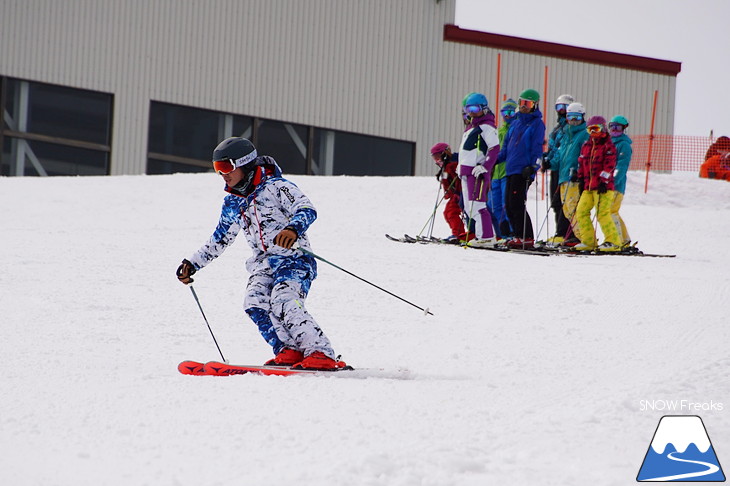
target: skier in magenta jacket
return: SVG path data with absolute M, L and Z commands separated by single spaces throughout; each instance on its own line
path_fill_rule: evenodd
M 616 149 L 609 134 L 605 118 L 601 116 L 592 116 L 587 123 L 587 128 L 590 138 L 583 144 L 579 158 L 577 175 L 584 188 L 577 207 L 576 213 L 581 243 L 574 248 L 583 251 L 596 249 L 597 242 L 591 219 L 592 208 L 597 207 L 597 218 L 606 241 L 597 248 L 601 251 L 621 251 L 621 241 L 615 224 L 611 216 L 611 210 L 615 196 L 614 179 L 614 171 L 616 167 Z

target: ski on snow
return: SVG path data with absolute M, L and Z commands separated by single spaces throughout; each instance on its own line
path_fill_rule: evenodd
M 214 361 L 205 362 L 205 363 L 193 361 L 183 361 L 178 366 L 178 371 L 183 374 L 194 375 L 202 375 L 225 376 L 246 374 L 250 373 L 262 375 L 287 376 L 301 374 L 327 374 L 336 373 L 342 371 L 350 371 L 355 370 L 349 366 L 335 370 L 312 370 L 296 369 L 286 366 L 235 365 Z
M 178 366 L 178 371 L 185 375 L 208 376 L 229 376 L 250 374 L 254 375 L 275 376 L 292 376 L 297 375 L 320 376 L 334 376 L 356 378 L 411 379 L 411 373 L 406 369 L 401 369 L 390 371 L 379 369 L 355 369 L 349 366 L 335 370 L 326 370 L 296 369 L 286 366 L 235 365 L 215 361 L 201 362 L 188 360 L 181 362 Z
M 456 243 L 447 242 L 442 239 L 434 237 L 413 237 L 406 234 L 401 238 L 397 238 L 387 234 L 385 235 L 389 240 L 404 243 L 439 244 L 451 246 L 458 246 L 478 250 L 485 250 L 541 256 L 551 256 L 556 255 L 573 256 L 607 256 L 611 255 L 616 256 L 651 257 L 660 258 L 673 258 L 677 256 L 673 254 L 662 254 L 644 253 L 635 246 L 629 247 L 629 249 L 617 252 L 587 251 L 580 251 L 567 247 L 556 247 L 554 248 L 543 246 L 536 247 L 531 249 L 509 248 L 502 246 L 486 247 L 480 248 L 467 246 Z

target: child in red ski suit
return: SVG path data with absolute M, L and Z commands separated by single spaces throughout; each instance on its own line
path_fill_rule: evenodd
M 447 202 L 443 214 L 445 219 L 451 230 L 451 236 L 445 240 L 456 242 L 467 239 L 462 219 L 462 208 L 460 204 L 461 192 L 461 181 L 457 174 L 458 158 L 458 154 L 453 154 L 449 145 L 442 142 L 434 145 L 431 149 L 431 155 L 434 161 L 439 168 L 437 176 L 444 190 L 444 198 Z
M 621 243 L 617 228 L 611 216 L 611 210 L 615 196 L 614 179 L 614 171 L 616 167 L 617 152 L 608 131 L 605 118 L 600 116 L 593 116 L 588 120 L 587 127 L 590 137 L 582 146 L 578 162 L 577 181 L 582 182 L 583 190 L 576 211 L 576 215 L 581 243 L 574 248 L 583 251 L 596 249 L 597 242 L 593 226 L 591 222 L 591 210 L 597 206 L 597 218 L 606 241 L 598 249 L 602 251 L 621 251 Z

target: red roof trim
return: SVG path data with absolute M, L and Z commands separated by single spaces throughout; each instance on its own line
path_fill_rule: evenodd
M 542 41 L 464 29 L 452 24 L 445 24 L 444 29 L 444 40 L 447 41 L 510 50 L 532 54 L 578 61 L 667 75 L 676 76 L 681 70 L 681 63 L 638 56 L 578 47 Z

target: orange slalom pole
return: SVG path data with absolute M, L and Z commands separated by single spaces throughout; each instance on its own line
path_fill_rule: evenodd
M 544 79 L 543 100 L 547 100 L 548 80 L 548 67 L 546 64 L 544 71 Z M 542 194 L 541 200 L 544 200 L 546 196 L 546 191 L 545 187 L 546 183 L 546 175 L 545 171 L 542 171 L 541 179 L 542 185 L 541 195 Z M 547 151 L 546 140 L 544 140 L 543 147 L 543 153 Z M 544 110 L 547 105 L 544 102 Z M 543 113 L 543 116 L 546 116 L 546 113 Z M 543 118 L 543 124 L 545 121 Z
M 658 90 L 655 90 L 653 100 L 653 105 L 651 123 L 649 140 L 647 157 L 646 168 L 645 188 L 644 189 L 645 194 L 647 193 L 648 189 L 649 172 L 650 172 L 654 135 L 655 117 L 657 105 Z
M 499 121 L 500 113 L 499 109 L 500 107 L 499 103 L 499 99 L 501 76 L 501 53 L 498 53 L 497 58 L 497 65 L 496 86 L 495 99 L 496 107 L 495 105 L 496 112 L 495 114 L 497 127 L 499 127 Z

